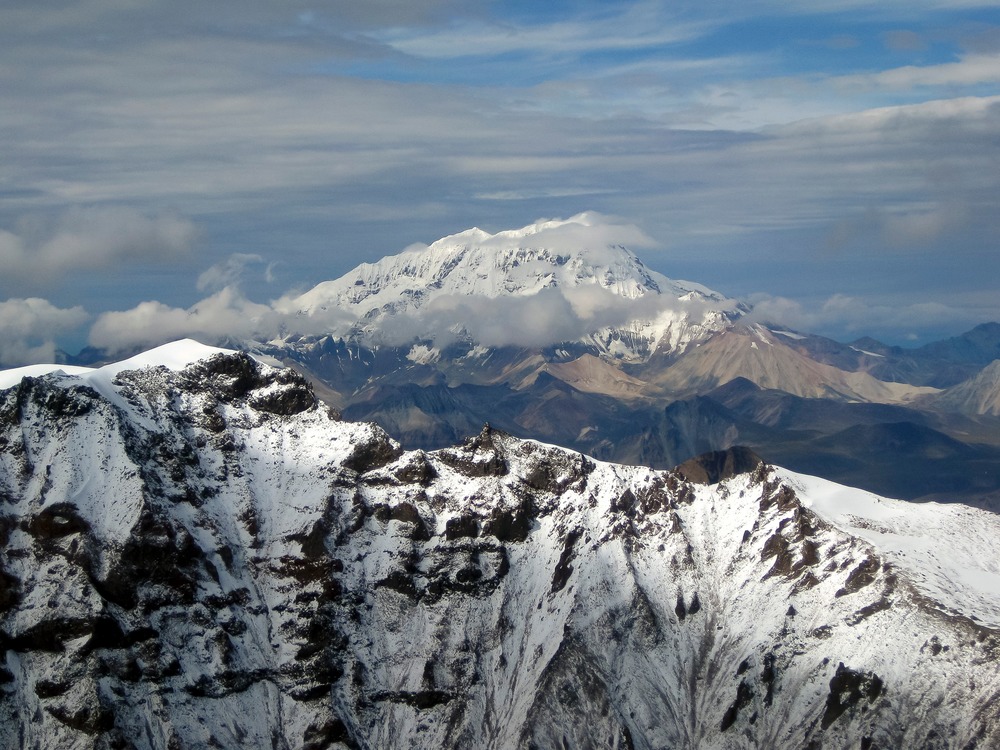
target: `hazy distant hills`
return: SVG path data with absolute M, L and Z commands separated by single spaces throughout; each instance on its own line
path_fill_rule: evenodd
M 822 337 L 797 334 L 784 334 L 792 341 L 791 345 L 813 359 L 849 371 L 864 371 L 881 380 L 894 381 L 945 388 L 955 385 L 973 376 L 983 367 L 1000 357 L 1000 323 L 991 322 L 982 324 L 961 335 L 912 349 L 886 345 L 867 337 L 845 345 Z

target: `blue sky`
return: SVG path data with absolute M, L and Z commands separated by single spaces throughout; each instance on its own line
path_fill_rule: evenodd
M 847 340 L 867 334 L 897 343 L 918 343 L 1000 317 L 1000 7 L 979 2 L 809 2 L 551 2 L 326 2 L 93 0 L 40 3 L 2 0 L 0 18 L 0 364 L 51 358 L 55 345 L 78 350 L 108 313 L 125 313 L 155 344 L 168 331 L 211 337 L 224 326 L 266 316 L 272 301 L 387 254 L 474 226 L 495 231 L 586 211 L 600 211 L 637 226 L 656 241 L 639 253 L 656 270 L 745 299 L 782 323 Z M 206 309 L 220 322 L 206 327 Z

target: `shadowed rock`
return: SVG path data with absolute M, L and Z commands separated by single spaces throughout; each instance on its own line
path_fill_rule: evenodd
M 690 459 L 679 465 L 676 469 L 685 479 L 693 483 L 711 485 L 740 474 L 747 473 L 754 470 L 762 463 L 762 459 L 750 449 L 742 446 L 735 446 L 723 451 L 715 451 Z

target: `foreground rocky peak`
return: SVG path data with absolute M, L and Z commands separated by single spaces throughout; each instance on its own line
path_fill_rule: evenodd
M 990 747 L 1000 742 L 997 600 L 934 563 L 933 554 L 959 551 L 971 533 L 982 567 L 996 559 L 997 518 L 969 509 L 949 516 L 922 505 L 922 522 L 938 521 L 938 546 L 919 552 L 899 504 L 773 469 L 738 450 L 701 461 L 699 476 L 602 463 L 569 451 L 512 437 L 489 427 L 459 446 L 430 453 L 405 451 L 374 426 L 337 421 L 294 372 L 269 368 L 243 355 L 216 354 L 177 369 L 120 370 L 106 380 L 54 373 L 21 381 L 0 394 L 0 739 L 2 747 L 347 747 L 621 748 Z M 839 491 L 851 499 L 849 516 L 837 516 Z

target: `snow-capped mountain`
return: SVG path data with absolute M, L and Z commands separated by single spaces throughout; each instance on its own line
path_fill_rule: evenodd
M 998 516 L 962 506 L 910 505 L 770 467 L 742 449 L 709 456 L 669 472 L 611 464 L 489 429 L 453 449 L 405 452 L 376 426 L 337 420 L 298 374 L 182 341 L 120 365 L 95 370 L 46 368 L 0 376 L 0 739 L 1 747 L 612 748 L 994 747 L 1000 743 L 1000 549 Z
M 297 367 L 325 399 L 352 419 L 375 421 L 408 448 L 436 449 L 454 443 L 485 420 L 512 434 L 566 446 L 607 460 L 666 468 L 702 452 L 747 443 L 765 458 L 810 473 L 906 499 L 959 499 L 1000 507 L 1000 420 L 996 403 L 995 373 L 988 366 L 1000 349 L 1000 324 L 986 324 L 952 339 L 910 351 L 866 339 L 848 345 L 762 321 L 748 307 L 696 283 L 675 281 L 648 268 L 627 246 L 649 244 L 638 229 L 587 213 L 491 234 L 474 228 L 357 268 L 340 278 L 273 303 L 285 327 L 280 337 L 231 344 Z
M 366 343 L 400 345 L 415 341 L 446 343 L 458 337 L 484 346 L 523 345 L 539 346 L 581 341 L 604 355 L 628 359 L 644 359 L 654 352 L 673 353 L 724 328 L 746 309 L 699 284 L 672 280 L 648 268 L 625 246 L 611 242 L 602 217 L 584 213 L 565 220 L 542 221 L 519 229 L 490 234 L 475 228 L 439 240 L 428 246 L 362 265 L 338 279 L 321 283 L 303 295 L 281 301 L 282 312 L 297 314 L 305 330 L 313 327 L 310 321 L 329 321 L 325 333 Z

